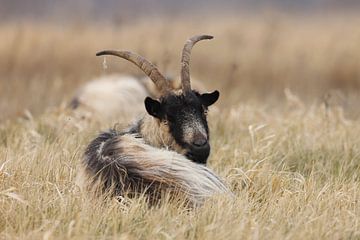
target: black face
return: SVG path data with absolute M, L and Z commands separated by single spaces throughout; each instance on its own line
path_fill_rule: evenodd
M 177 143 L 186 150 L 186 156 L 193 161 L 199 163 L 206 164 L 206 162 L 210 152 L 209 137 L 209 131 L 206 116 L 207 108 L 218 100 L 219 96 L 219 92 L 215 91 L 211 93 L 200 94 L 196 91 L 192 91 L 185 96 L 172 94 L 166 96 L 160 99 L 160 102 L 147 97 L 145 100 L 145 106 L 148 113 L 153 116 L 168 124 L 171 133 Z

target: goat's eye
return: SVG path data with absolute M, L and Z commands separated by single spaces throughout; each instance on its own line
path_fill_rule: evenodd
M 206 117 L 208 113 L 208 109 L 204 107 L 203 108 L 203 112 Z

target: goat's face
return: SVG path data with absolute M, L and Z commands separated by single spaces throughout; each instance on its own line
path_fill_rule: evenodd
M 163 123 L 168 125 L 169 131 L 176 143 L 184 149 L 187 157 L 195 162 L 205 164 L 210 153 L 209 136 L 209 132 L 206 115 L 208 107 L 216 102 L 219 97 L 219 92 L 215 91 L 211 93 L 200 94 L 195 91 L 191 91 L 186 94 L 187 95 L 171 93 L 163 97 L 158 101 L 147 97 L 145 100 L 145 106 L 148 113 Z

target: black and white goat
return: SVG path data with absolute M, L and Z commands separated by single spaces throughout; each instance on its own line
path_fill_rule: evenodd
M 145 98 L 145 108 L 148 114 L 127 129 L 120 131 L 112 130 L 102 133 L 91 142 L 86 150 L 84 159 L 82 163 L 88 186 L 95 185 L 103 190 L 112 190 L 115 195 L 122 195 L 133 196 L 139 194 L 145 194 L 151 202 L 157 202 L 166 191 L 171 197 L 180 193 L 192 205 L 199 205 L 207 198 L 216 194 L 230 193 L 228 189 L 219 177 L 205 166 L 210 152 L 209 133 L 206 115 L 208 107 L 216 102 L 219 96 L 219 91 L 201 94 L 191 89 L 189 70 L 190 53 L 193 46 L 197 41 L 214 38 L 207 35 L 191 37 L 185 44 L 182 54 L 182 66 L 181 75 L 182 87 L 179 91 L 172 89 L 169 83 L 154 65 L 137 54 L 125 51 L 114 51 L 110 50 L 97 53 L 97 56 L 106 55 L 114 55 L 130 61 L 139 67 L 154 83 L 161 93 L 160 99 Z

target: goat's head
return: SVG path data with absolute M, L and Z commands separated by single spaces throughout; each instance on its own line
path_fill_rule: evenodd
M 183 49 L 181 61 L 181 76 L 182 90 L 172 90 L 169 83 L 166 79 L 154 65 L 139 55 L 130 52 L 122 51 L 116 51 L 108 50 L 97 53 L 97 56 L 106 55 L 114 55 L 131 61 L 147 74 L 157 87 L 161 93 L 160 99 L 153 99 L 148 96 L 145 100 L 145 107 L 148 113 L 162 123 L 168 125 L 169 132 L 178 145 L 185 150 L 186 156 L 195 162 L 202 163 L 206 163 L 208 157 L 210 152 L 209 137 L 209 131 L 206 116 L 208 107 L 216 102 L 219 97 L 219 91 L 201 94 L 191 89 L 189 66 L 191 50 L 195 43 L 201 40 L 214 38 L 212 36 L 204 35 L 195 36 L 186 41 Z

